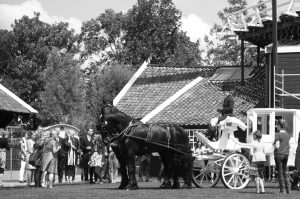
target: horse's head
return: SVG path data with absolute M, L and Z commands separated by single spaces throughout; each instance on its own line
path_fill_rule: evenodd
M 101 109 L 101 113 L 99 117 L 99 121 L 97 127 L 97 129 L 101 132 L 102 138 L 103 140 L 106 144 L 111 142 L 113 137 L 115 137 L 127 127 L 129 123 L 132 119 L 131 117 L 118 110 L 116 107 L 110 104 L 105 104 Z

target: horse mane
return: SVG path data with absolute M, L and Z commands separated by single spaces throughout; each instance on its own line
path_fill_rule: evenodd
M 107 114 L 109 118 L 110 117 L 115 117 L 130 118 L 130 121 L 133 123 L 139 123 L 144 124 L 139 120 L 138 119 L 131 117 L 133 116 L 130 116 L 124 112 L 118 109 L 118 108 L 111 104 L 106 104 L 103 108 L 104 110 L 107 106 L 108 107 L 112 108 L 110 110 L 111 112 Z

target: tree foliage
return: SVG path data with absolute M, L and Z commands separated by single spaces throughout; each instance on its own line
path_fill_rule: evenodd
M 40 110 L 39 104 L 40 100 L 40 93 L 44 91 L 44 87 L 45 83 L 44 78 L 42 75 L 46 67 L 47 58 L 52 49 L 56 48 L 60 50 L 73 53 L 76 52 L 75 37 L 73 30 L 68 30 L 68 24 L 62 22 L 51 25 L 40 21 L 39 17 L 39 13 L 35 13 L 34 17 L 30 18 L 28 16 L 24 16 L 20 19 L 15 21 L 12 25 L 12 31 L 0 30 L 0 75 L 1 83 L 18 95 L 22 99 L 36 109 Z M 29 120 L 31 124 L 37 122 L 35 116 L 29 117 L 24 116 L 22 120 Z
M 181 13 L 175 6 L 171 0 L 140 0 L 137 5 L 134 5 L 132 9 L 129 10 L 127 14 L 126 27 L 125 44 L 124 42 L 125 47 L 128 51 L 128 63 L 132 63 L 133 65 L 141 63 L 151 57 L 152 59 L 152 63 L 164 63 L 170 55 L 174 54 L 179 29 L 181 24 L 180 23 Z
M 130 66 L 115 64 L 117 65 L 106 66 L 100 69 L 99 67 L 95 73 L 91 75 L 89 80 L 87 83 L 86 96 L 86 105 L 89 112 L 89 117 L 91 117 L 91 120 L 95 120 L 99 116 L 100 108 L 104 101 L 112 104 L 113 100 L 133 75 L 134 71 L 132 70 Z
M 96 19 L 91 19 L 90 21 L 84 22 L 81 31 L 79 38 L 79 43 L 84 43 L 84 49 L 82 53 L 82 57 L 86 59 L 91 55 L 95 54 L 101 57 L 100 63 L 105 63 L 113 61 L 123 62 L 123 46 L 122 42 L 124 31 L 123 24 L 124 26 L 124 15 L 121 11 L 117 13 L 111 9 L 107 9 L 104 13 L 100 14 Z M 102 57 L 101 54 L 104 50 L 106 52 Z
M 205 40 L 207 51 L 207 55 L 206 64 L 208 65 L 212 64 L 216 66 L 233 65 L 240 65 L 240 58 L 241 46 L 240 42 L 236 37 L 232 38 L 232 36 L 226 36 L 221 37 L 217 44 L 206 36 Z M 247 0 L 228 0 L 229 6 L 224 8 L 223 10 L 218 12 L 218 16 L 222 21 L 222 25 L 215 24 L 211 32 L 212 33 L 221 32 L 222 28 L 227 22 L 226 16 L 229 14 L 245 8 L 247 4 Z M 249 47 L 245 49 L 245 65 L 256 65 L 256 48 L 251 48 Z M 245 13 L 246 15 L 246 10 Z
M 42 120 L 46 125 L 58 123 L 65 123 L 78 126 L 83 125 L 82 122 L 84 122 L 85 107 L 84 103 L 85 95 L 85 89 L 84 80 L 79 66 L 80 66 L 78 61 L 74 60 L 73 55 L 68 53 L 63 53 L 59 51 L 55 48 L 53 48 L 47 59 L 46 68 L 43 73 L 43 75 L 45 82 L 44 91 L 40 95 L 40 102 L 39 106 L 41 110 L 40 113 Z
M 195 42 L 190 41 L 190 39 L 186 34 L 185 32 L 180 31 L 177 36 L 176 41 L 176 47 L 173 54 L 169 56 L 166 62 L 167 65 L 175 66 L 190 67 L 201 66 L 203 61 L 201 56 L 203 52 L 200 47 L 200 42 L 199 40 Z
M 28 103 L 37 108 L 36 104 L 39 99 L 39 94 L 43 89 L 44 80 L 40 76 L 45 69 L 47 57 L 53 47 L 60 49 L 64 49 L 70 52 L 75 50 L 74 45 L 75 38 L 73 31 L 68 30 L 68 24 L 60 22 L 60 23 L 53 25 L 45 23 L 39 20 L 39 13 L 35 13 L 35 17 L 31 18 L 25 16 L 18 20 L 12 25 L 13 29 L 12 31 L 5 31 L 1 30 L 0 51 L 1 49 L 1 63 L 0 67 L 2 72 L 0 77 L 4 80 L 3 82 L 8 88 L 13 90 L 19 96 Z
M 110 64 L 114 62 L 121 64 L 129 64 L 134 66 L 138 66 L 146 60 L 151 57 L 151 63 L 164 63 L 169 62 L 172 58 L 177 59 L 172 61 L 172 63 L 178 63 L 178 55 L 180 51 L 187 55 L 187 60 L 181 60 L 180 63 L 186 63 L 191 64 L 195 60 L 199 59 L 198 43 L 191 42 L 189 38 L 184 33 L 180 32 L 181 20 L 181 12 L 175 6 L 171 0 L 139 0 L 137 4 L 135 5 L 125 13 L 117 13 L 110 9 L 101 14 L 96 18 L 84 23 L 82 28 L 82 32 L 80 35 L 79 42 L 84 44 L 83 58 L 88 58 L 89 56 L 96 55 L 100 57 L 100 61 L 96 64 L 99 65 L 109 62 Z M 180 59 L 184 59 L 183 55 Z

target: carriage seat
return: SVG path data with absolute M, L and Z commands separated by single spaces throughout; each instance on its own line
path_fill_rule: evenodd
M 247 126 L 240 120 L 238 118 L 227 116 L 222 122 L 221 120 L 219 124 L 220 126 L 221 131 L 222 129 L 222 134 L 218 141 L 210 141 L 210 140 L 206 138 L 204 134 L 200 132 L 195 132 L 195 135 L 198 139 L 206 144 L 206 146 L 214 150 L 220 149 L 221 150 L 239 150 L 242 148 L 250 148 L 250 144 L 240 142 L 234 135 L 234 131 L 238 130 L 237 126 L 238 127 L 243 130 L 246 130 Z

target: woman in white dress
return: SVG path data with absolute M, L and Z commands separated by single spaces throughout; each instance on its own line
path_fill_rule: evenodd
M 21 150 L 20 155 L 20 162 L 21 160 L 20 164 L 19 177 L 19 181 L 20 183 L 24 183 L 25 182 L 24 178 L 26 177 L 26 172 L 25 170 L 27 159 L 26 155 L 27 151 L 27 140 L 28 136 L 27 132 L 23 131 L 21 134 L 20 145 Z
M 34 149 L 34 142 L 32 138 L 32 132 L 28 132 L 27 134 L 27 138 L 28 137 L 26 141 L 27 143 L 26 160 L 26 166 L 27 180 L 27 184 L 30 185 L 32 184 L 34 176 L 34 170 L 36 169 L 33 165 L 29 164 L 29 156 L 33 153 Z

